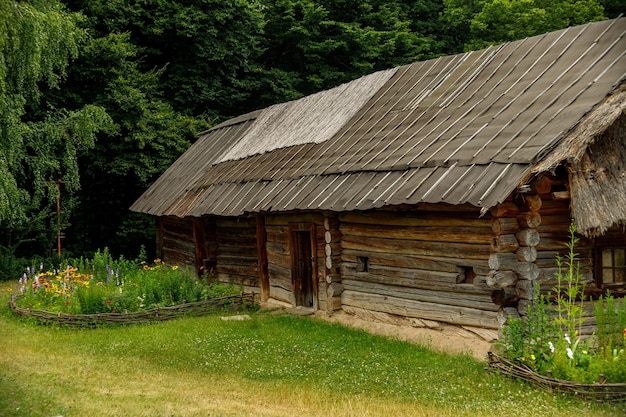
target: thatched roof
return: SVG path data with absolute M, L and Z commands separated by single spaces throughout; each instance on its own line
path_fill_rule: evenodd
M 564 141 L 574 141 L 586 150 L 586 145 L 571 135 L 578 129 L 584 129 L 591 116 L 614 98 L 625 79 L 626 57 L 626 19 L 622 18 L 575 27 L 483 50 L 421 62 L 370 75 L 330 90 L 235 118 L 203 133 L 199 139 L 130 209 L 156 215 L 195 216 L 212 215 L 235 216 L 248 212 L 303 210 L 323 210 L 344 211 L 423 202 L 473 205 L 488 208 L 502 201 L 536 171 L 541 161 L 547 161 L 539 171 L 567 159 L 555 154 Z M 587 136 L 596 137 L 607 125 L 599 123 Z M 619 101 L 615 113 L 623 112 L 623 101 Z

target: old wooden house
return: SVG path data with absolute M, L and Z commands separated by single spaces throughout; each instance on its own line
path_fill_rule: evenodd
M 545 291 L 555 285 L 556 255 L 565 251 L 569 225 L 574 222 L 582 239 L 577 247 L 588 291 L 601 292 L 610 287 L 617 295 L 625 290 L 626 212 L 626 18 L 621 18 L 572 28 L 477 51 L 435 59 L 378 72 L 296 101 L 279 104 L 226 121 L 205 132 L 130 208 L 135 211 L 155 215 L 158 223 L 158 255 L 167 263 L 195 266 L 199 272 L 212 271 L 220 279 L 238 282 L 264 300 L 270 298 L 316 310 L 364 312 L 444 322 L 484 329 L 498 329 L 507 317 L 525 309 L 538 282 Z

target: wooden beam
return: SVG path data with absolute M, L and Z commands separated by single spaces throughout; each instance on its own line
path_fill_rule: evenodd
M 259 269 L 259 273 L 261 288 L 261 301 L 267 301 L 270 295 L 269 273 L 267 249 L 267 240 L 265 228 L 264 215 L 259 212 L 256 216 L 256 228 L 257 250 Z

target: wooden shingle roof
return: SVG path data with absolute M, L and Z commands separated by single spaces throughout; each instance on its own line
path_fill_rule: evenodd
M 248 212 L 259 212 L 318 209 L 340 211 L 425 202 L 474 205 L 488 208 L 502 201 L 590 114 L 620 88 L 626 77 L 626 17 L 571 28 L 482 50 L 420 62 L 369 75 L 336 88 L 235 118 L 206 131 L 132 206 L 131 210 L 157 215 L 192 216 L 212 215 L 235 216 Z

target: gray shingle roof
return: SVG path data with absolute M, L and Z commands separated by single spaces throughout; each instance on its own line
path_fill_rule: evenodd
M 249 212 L 319 209 L 340 211 L 425 202 L 459 204 L 468 203 L 480 207 L 490 207 L 505 199 L 546 155 L 595 108 L 605 101 L 626 78 L 626 17 L 571 28 L 478 51 L 416 63 L 373 74 L 335 88 L 299 100 L 270 107 L 226 122 L 206 132 L 132 205 L 131 210 L 157 215 L 198 216 L 209 214 L 234 216 Z

